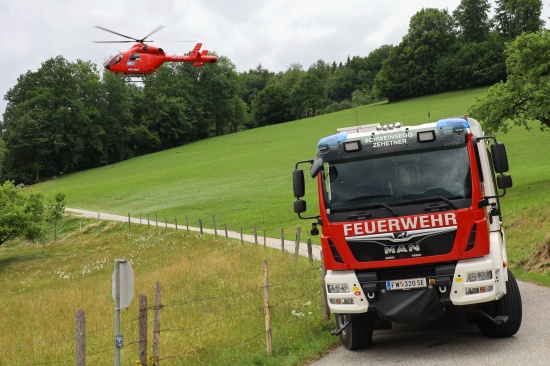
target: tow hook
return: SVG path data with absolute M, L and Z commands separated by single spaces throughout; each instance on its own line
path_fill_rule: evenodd
M 487 319 L 491 321 L 493 324 L 498 325 L 505 323 L 510 318 L 507 316 L 501 316 L 491 317 L 490 315 L 479 309 L 477 309 L 477 313 L 483 316 Z
M 331 335 L 338 336 L 347 328 L 350 323 L 351 320 L 349 320 L 344 323 L 344 325 L 343 323 L 340 329 L 334 330 L 331 331 Z

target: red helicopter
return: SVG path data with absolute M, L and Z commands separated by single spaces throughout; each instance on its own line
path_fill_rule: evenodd
M 119 75 L 131 77 L 142 77 L 151 75 L 161 67 L 166 62 L 192 62 L 195 67 L 199 67 L 206 63 L 216 63 L 219 59 L 215 56 L 209 55 L 207 50 L 200 50 L 202 43 L 197 43 L 189 55 L 166 55 L 163 49 L 145 44 L 147 42 L 154 42 L 146 39 L 166 26 L 159 26 L 151 32 L 141 39 L 130 37 L 99 26 L 94 27 L 129 39 L 132 41 L 93 41 L 96 43 L 123 43 L 138 42 L 127 51 L 118 54 L 104 64 L 105 69 Z

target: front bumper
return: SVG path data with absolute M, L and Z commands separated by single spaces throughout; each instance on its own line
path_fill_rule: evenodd
M 363 271 L 327 271 L 325 279 L 325 285 L 327 289 L 327 301 L 332 312 L 337 313 L 354 314 L 367 312 L 377 314 L 380 318 L 398 322 L 407 322 L 431 320 L 440 316 L 446 307 L 470 305 L 496 300 L 504 295 L 501 288 L 505 288 L 505 279 L 500 277 L 501 268 L 496 268 L 492 260 L 486 257 L 479 257 L 440 265 L 403 268 L 396 268 L 389 270 Z M 403 280 L 410 278 L 426 278 L 427 288 L 390 291 L 386 290 L 386 281 L 395 280 Z M 468 282 L 468 274 L 474 272 L 488 272 L 492 274 L 491 278 L 482 281 Z M 348 292 L 330 293 L 328 285 L 347 285 Z

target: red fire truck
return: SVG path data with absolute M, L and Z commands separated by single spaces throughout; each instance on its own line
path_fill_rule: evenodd
M 372 345 L 373 330 L 390 329 L 393 322 L 400 323 L 430 321 L 451 314 L 466 312 L 482 333 L 491 337 L 513 336 L 520 328 L 522 316 L 522 303 L 517 283 L 508 266 L 505 241 L 499 200 L 512 185 L 512 178 L 505 173 L 509 170 L 505 146 L 491 136 L 485 136 L 479 123 L 470 117 L 444 118 L 436 122 L 407 127 L 400 122 L 386 125 L 368 125 L 339 129 L 336 134 L 322 139 L 318 142 L 316 159 L 297 162 L 293 177 L 295 201 L 293 210 L 303 219 L 313 219 L 312 234 L 318 234 L 318 225 L 322 228 L 321 242 L 326 274 L 325 283 L 329 307 L 335 315 L 337 329 L 332 333 L 339 336 L 343 345 L 352 351 Z M 306 216 L 305 179 L 299 164 L 309 164 L 311 177 L 318 180 L 319 215 Z

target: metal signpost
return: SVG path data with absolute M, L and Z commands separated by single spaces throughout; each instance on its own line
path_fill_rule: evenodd
M 134 294 L 134 274 L 130 264 L 124 257 L 123 259 L 115 259 L 115 266 L 112 278 L 112 294 L 115 301 L 115 366 L 120 366 L 120 349 L 123 345 L 123 337 L 120 333 L 120 309 L 127 309 Z

